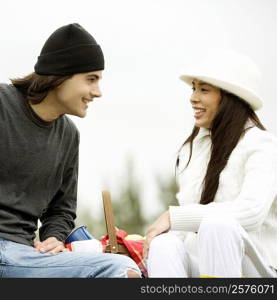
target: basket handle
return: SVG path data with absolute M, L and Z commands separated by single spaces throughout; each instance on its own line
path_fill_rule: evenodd
M 118 245 L 117 241 L 116 234 L 114 219 L 112 208 L 111 197 L 109 191 L 102 191 L 102 196 L 104 209 L 106 225 L 108 235 L 111 253 L 118 253 Z

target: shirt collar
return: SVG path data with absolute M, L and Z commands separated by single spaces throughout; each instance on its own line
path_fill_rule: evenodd
M 199 131 L 196 137 L 198 139 L 200 139 L 207 136 L 211 136 L 211 132 L 210 129 L 205 128 L 201 127 L 200 126 Z
M 211 130 L 203 127 L 200 127 L 199 130 L 198 135 L 197 133 L 196 139 L 200 139 L 204 137 L 209 136 L 210 138 L 211 134 Z M 244 127 L 245 130 L 249 128 L 251 128 L 255 126 L 255 125 L 251 119 L 248 119 L 245 124 Z

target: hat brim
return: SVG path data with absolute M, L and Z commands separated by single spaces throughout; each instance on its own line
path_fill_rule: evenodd
M 189 74 L 184 74 L 179 77 L 180 79 L 189 85 L 192 86 L 192 82 L 194 78 L 195 79 L 208 83 L 235 95 L 239 97 L 246 102 L 251 106 L 253 110 L 257 110 L 261 108 L 263 103 L 260 97 L 258 96 L 253 92 L 235 83 L 226 82 L 212 77 L 203 76 L 196 74 L 191 73 Z

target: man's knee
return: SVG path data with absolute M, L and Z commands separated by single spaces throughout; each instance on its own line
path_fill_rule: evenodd
M 137 272 L 133 270 L 127 270 L 127 277 L 130 278 L 141 278 L 140 274 Z

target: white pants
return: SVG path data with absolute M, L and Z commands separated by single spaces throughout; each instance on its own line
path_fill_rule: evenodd
M 186 249 L 186 244 L 182 239 L 172 232 L 165 233 L 155 237 L 151 242 L 149 252 L 147 263 L 149 277 L 243 277 L 277 277 L 276 272 L 272 270 L 260 255 L 251 241 L 248 235 L 238 222 L 230 218 L 210 216 L 206 218 L 202 221 L 197 235 L 198 251 L 198 257 L 196 260 Z

